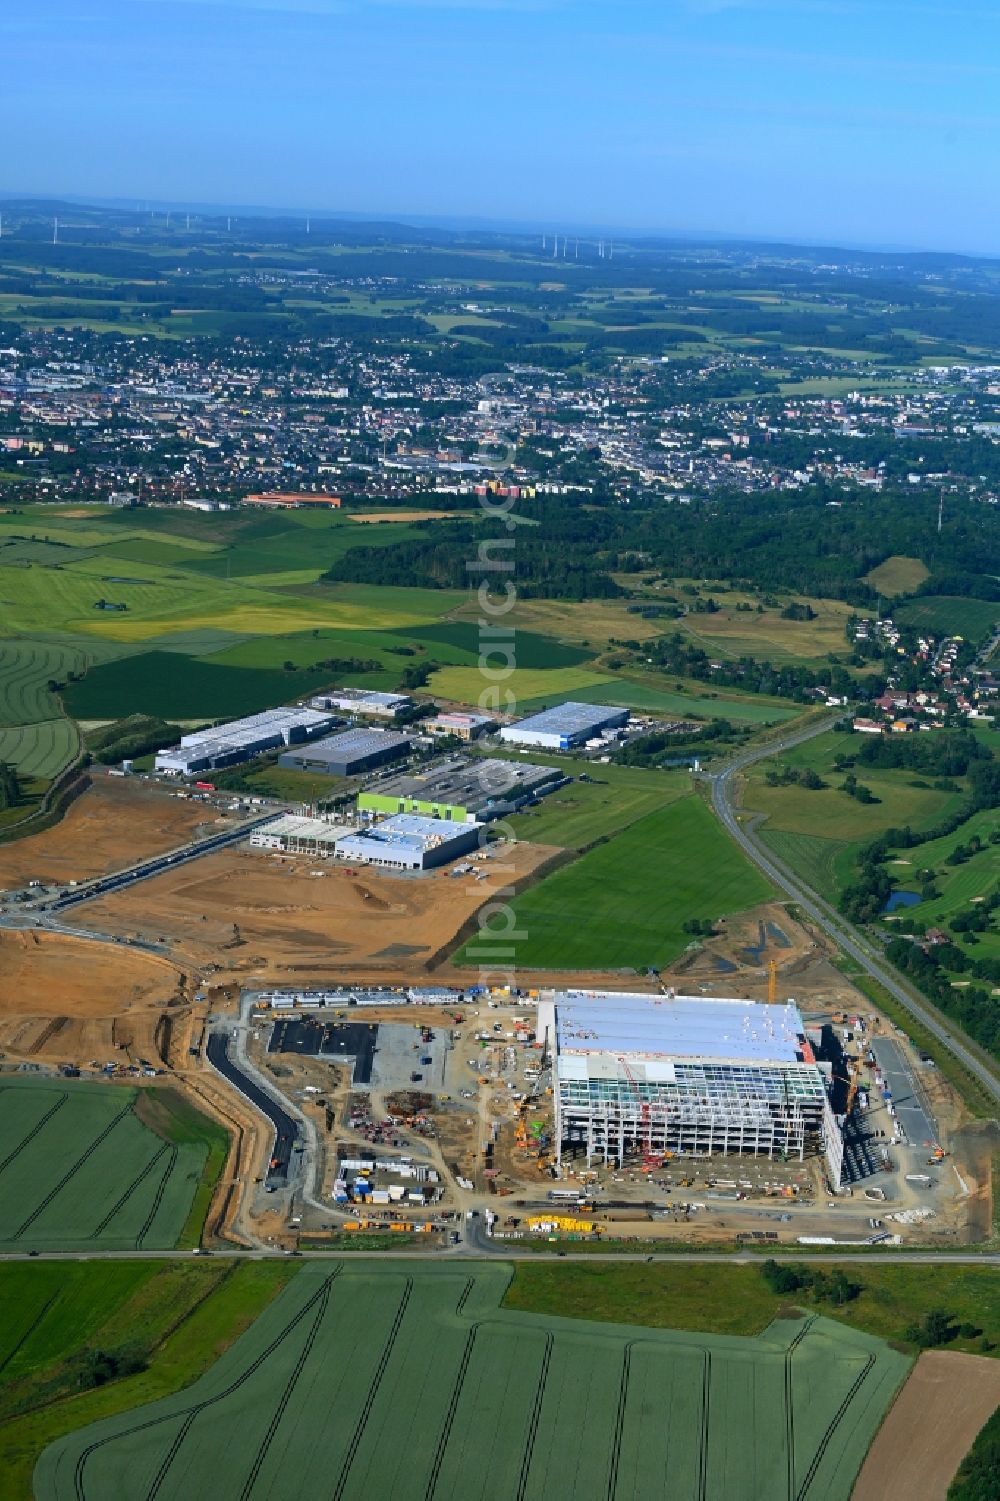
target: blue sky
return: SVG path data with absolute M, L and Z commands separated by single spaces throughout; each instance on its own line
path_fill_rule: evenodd
M 255 204 L 378 213 L 482 216 L 568 227 L 582 224 L 1000 252 L 1000 200 L 995 187 L 1000 146 L 1000 5 L 988 0 L 358 0 L 3 0 L 0 11 L 0 191 Z

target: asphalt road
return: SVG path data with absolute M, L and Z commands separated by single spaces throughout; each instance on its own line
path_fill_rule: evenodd
M 937 1144 L 938 1138 L 932 1114 L 926 1106 L 915 1075 L 899 1045 L 890 1038 L 872 1038 L 871 1046 L 892 1095 L 892 1101 L 908 1142 L 918 1149 L 932 1148 Z
M 830 729 L 835 719 L 823 719 L 798 732 L 743 754 L 720 772 L 708 775 L 713 810 L 740 848 L 777 887 L 792 899 L 829 938 L 853 959 L 961 1062 L 1000 1106 L 1000 1077 L 944 1022 L 940 1014 L 901 981 L 876 953 L 872 945 L 821 897 L 762 845 L 753 831 L 740 825 L 732 795 L 737 774 L 759 761 L 800 744 Z
M 120 890 L 245 838 L 253 831 L 280 815 L 270 811 L 266 816 L 252 819 L 201 840 L 151 858 L 125 870 L 91 881 L 47 901 L 40 901 L 33 910 L 37 913 L 58 913 L 82 902 Z
M 1000 1266 L 1000 1253 L 920 1252 L 861 1252 L 833 1248 L 817 1253 L 813 1248 L 793 1247 L 771 1247 L 759 1253 L 750 1251 L 731 1253 L 708 1252 L 644 1253 L 578 1253 L 571 1250 L 547 1253 L 518 1249 L 513 1243 L 489 1242 L 497 1258 L 543 1263 L 554 1258 L 587 1262 L 695 1263 L 724 1265 L 757 1264 L 784 1256 L 800 1260 L 806 1254 L 809 1262 L 914 1265 Z M 0 1253 L 0 1263 L 32 1260 L 61 1262 L 190 1260 L 194 1252 L 175 1250 L 123 1251 L 79 1251 L 39 1252 L 34 1258 L 26 1251 Z M 373 1256 L 377 1259 L 440 1260 L 448 1254 L 439 1250 L 366 1252 L 308 1250 L 299 1254 L 298 1259 L 341 1259 L 345 1256 Z M 274 1249 L 230 1250 L 214 1253 L 200 1253 L 236 1261 L 255 1261 L 265 1259 L 284 1259 L 290 1253 Z M 461 1259 L 464 1252 L 458 1250 L 456 1258 Z
M 220 1030 L 209 1034 L 206 1049 L 207 1060 L 259 1113 L 267 1118 L 275 1129 L 266 1181 L 273 1187 L 287 1185 L 294 1145 L 299 1135 L 296 1123 L 274 1096 L 263 1089 L 240 1067 L 231 1054 L 228 1035 Z

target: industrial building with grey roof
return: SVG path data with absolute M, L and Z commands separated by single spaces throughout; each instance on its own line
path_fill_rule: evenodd
M 447 819 L 488 821 L 508 815 L 526 803 L 548 792 L 566 779 L 558 768 L 492 758 L 454 757 L 424 766 L 412 772 L 388 776 L 359 794 L 358 811 L 378 813 L 410 812 Z
M 502 728 L 499 733 L 500 739 L 506 743 L 558 750 L 568 750 L 600 735 L 605 730 L 620 728 L 628 723 L 630 712 L 627 708 L 569 701 L 540 712 L 516 723 Z
M 278 760 L 281 768 L 338 776 L 356 775 L 405 756 L 413 745 L 412 737 L 396 731 L 364 728 L 353 728 L 288 752 Z
M 300 706 L 284 706 L 184 735 L 177 746 L 159 752 L 155 757 L 154 770 L 173 775 L 190 775 L 239 763 L 261 753 L 287 745 L 299 744 L 324 733 L 340 722 L 335 715 Z

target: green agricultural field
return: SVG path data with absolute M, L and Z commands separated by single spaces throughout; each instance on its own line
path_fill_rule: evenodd
M 866 575 L 865 582 L 882 594 L 892 596 L 911 593 L 921 585 L 929 575 L 929 571 L 919 558 L 894 554 Z
M 975 643 L 986 638 L 1000 619 L 1000 604 L 968 598 L 947 596 L 926 596 L 909 601 L 900 607 L 896 613 L 897 622 L 921 630 L 925 630 L 937 636 L 958 635 Z
M 71 562 L 91 556 L 91 550 L 72 547 L 67 544 L 41 538 L 22 539 L 17 537 L 7 539 L 0 535 L 0 565 L 7 567 L 40 564 L 56 567 L 62 567 Z
M 826 660 L 829 653 L 847 656 L 849 651 L 845 627 L 852 609 L 840 601 L 801 596 L 789 597 L 813 610 L 815 618 L 811 620 L 783 619 L 779 609 L 768 608 L 761 613 L 735 609 L 737 603 L 751 602 L 755 596 L 728 593 L 713 595 L 720 607 L 717 613 L 689 613 L 674 628 L 683 630 L 710 654 L 732 659 L 748 655 L 778 663 Z
M 0 760 L 13 765 L 22 777 L 50 782 L 72 761 L 79 749 L 79 735 L 75 725 L 64 717 L 44 722 L 0 730 Z
M 133 536 L 102 546 L 94 556 L 100 560 L 113 572 L 118 564 L 128 562 L 166 566 L 201 566 L 217 556 L 214 551 L 197 551 L 189 539 L 181 537 L 171 541 L 163 540 L 156 536 Z
M 90 1248 L 111 1249 L 171 1248 L 183 1237 L 195 1244 L 201 1227 L 189 1224 L 196 1198 L 200 1200 L 202 1219 L 207 1208 L 206 1194 L 199 1191 L 211 1167 L 213 1181 L 220 1167 L 220 1129 L 165 1093 L 151 1100 L 147 1091 L 71 1081 L 4 1076 L 0 1086 L 0 1246 L 9 1250 Z
M 109 1350 L 138 1341 L 152 1345 L 191 1304 L 210 1293 L 228 1272 L 224 1263 L 136 1261 L 108 1261 L 101 1264 L 44 1262 L 36 1266 L 13 1262 L 0 1269 L 0 1421 L 37 1402 L 72 1390 L 72 1374 L 62 1363 L 81 1349 L 95 1346 Z
M 385 660 L 397 675 L 411 658 L 388 653 L 387 648 L 401 644 L 395 633 L 362 630 L 352 631 L 324 629 L 281 636 L 260 637 L 231 644 L 208 656 L 207 661 L 226 667 L 282 669 L 286 661 L 292 661 L 298 669 L 308 669 L 325 660 L 357 658 L 364 660 Z
M 374 524 L 363 526 L 353 525 L 346 516 L 330 513 L 325 527 L 304 527 L 287 523 L 282 531 L 263 536 L 244 533 L 226 550 L 203 556 L 192 562 L 191 568 L 200 575 L 224 579 L 251 575 L 258 576 L 303 570 L 316 578 L 353 547 L 364 546 L 383 547 L 420 538 L 426 535 L 423 531 L 403 523 Z
M 517 713 L 530 712 L 536 706 L 547 705 L 570 699 L 616 703 L 615 680 L 589 666 L 570 666 L 551 669 L 539 668 L 519 668 L 498 683 L 486 677 L 477 666 L 445 666 L 433 674 L 427 689 L 436 699 L 476 706 L 484 693 L 501 695 L 501 704 L 509 703 L 506 694 L 513 694 Z
M 783 722 L 802 712 L 800 707 L 776 700 L 753 695 L 719 694 L 705 690 L 704 685 L 698 685 L 698 691 L 676 692 L 656 685 L 617 675 L 601 678 L 597 684 L 574 689 L 572 696 L 578 701 L 621 705 L 639 712 L 681 719 L 703 719 L 724 718 L 745 724 L 756 725 Z M 518 713 L 532 713 L 558 700 L 558 696 L 550 692 L 539 697 L 518 702 Z
M 87 659 L 83 652 L 68 645 L 11 639 L 0 639 L 0 760 L 14 765 L 24 782 L 49 783 L 74 759 L 79 749 L 79 736 L 75 725 L 62 716 L 61 705 L 48 686 L 49 682 L 64 682 L 68 672 L 80 673 L 86 668 Z M 6 810 L 21 817 L 26 809 L 24 804 L 18 810 Z
M 691 784 L 686 770 L 664 772 L 564 760 L 558 761 L 531 753 L 531 761 L 560 766 L 574 781 L 543 797 L 538 808 L 528 809 L 512 817 L 509 822 L 518 839 L 573 850 L 587 849 L 598 840 L 614 835 L 644 816 L 688 794 Z M 586 782 L 579 780 L 581 771 L 589 778 Z
M 64 631 L 80 638 L 83 651 L 88 638 L 138 644 L 174 631 L 189 632 L 208 628 L 243 635 L 282 635 L 326 627 L 336 629 L 393 630 L 436 621 L 464 596 L 447 591 L 306 584 L 289 589 L 200 575 L 192 567 L 122 560 L 92 554 L 62 568 L 0 566 L 0 604 L 5 632 L 31 635 Z M 125 609 L 100 609 L 101 600 Z
M 471 666 L 445 666 L 432 675 L 428 689 L 437 698 L 476 706 L 484 692 L 514 695 L 517 714 L 529 714 L 565 700 L 618 705 L 649 713 L 682 718 L 728 718 L 751 725 L 778 722 L 792 718 L 802 710 L 774 700 L 752 696 L 678 693 L 656 685 L 612 674 L 598 667 L 581 665 L 552 668 L 517 668 L 497 685 L 485 677 L 478 667 Z
M 69 671 L 82 672 L 88 663 L 82 651 L 69 647 L 32 641 L 0 639 L 0 726 L 28 725 L 57 718 L 60 712 L 58 702 L 47 686 L 49 681 L 62 682 Z
M 693 794 L 645 816 L 565 868 L 559 869 L 514 899 L 517 928 L 524 935 L 516 942 L 516 961 L 522 968 L 585 970 L 662 967 L 678 956 L 690 941 L 682 924 L 693 917 L 715 919 L 744 910 L 773 896 L 772 889 L 721 830 L 711 811 Z M 469 942 L 456 957 L 457 963 L 478 964 L 476 940 Z
M 282 670 L 227 667 L 172 652 L 143 652 L 92 669 L 82 681 L 70 685 L 63 698 L 67 708 L 78 720 L 116 719 L 138 712 L 170 719 L 224 719 L 238 717 L 300 697 L 329 684 L 331 673 L 322 669 L 288 672 Z
M 225 1260 L 149 1262 L 8 1263 L 0 1267 L 0 1501 L 32 1501 L 31 1475 L 38 1457 L 51 1441 L 88 1423 L 156 1399 L 185 1386 L 210 1367 L 298 1269 L 294 1262 L 234 1263 Z
M 555 669 L 576 667 L 588 660 L 593 654 L 585 648 L 561 642 L 534 632 L 518 630 L 513 637 L 512 651 L 519 669 Z M 481 634 L 478 624 L 464 621 L 457 621 L 401 633 L 409 641 L 427 644 L 431 656 L 438 656 L 441 646 L 457 648 L 463 657 L 477 664 L 481 653 L 488 651 L 490 636 Z M 504 637 L 495 638 L 504 641 Z
M 42 1455 L 34 1474 L 35 1501 L 93 1501 L 154 1491 L 159 1501 L 191 1497 L 193 1477 L 209 1475 L 219 1497 L 284 1501 L 318 1493 L 349 1501 L 374 1495 L 412 1501 L 487 1495 L 497 1501 L 536 1501 L 553 1495 L 604 1501 L 668 1494 L 765 1501 L 808 1494 L 810 1501 L 847 1501 L 862 1458 L 910 1364 L 882 1342 L 822 1318 L 777 1320 L 755 1339 L 690 1334 L 514 1312 L 499 1306 L 511 1270 L 505 1266 L 325 1264 L 305 1268 L 238 1342 L 192 1388 L 60 1439 Z
M 33 567 L 28 569 L 0 567 L 0 597 L 4 605 L 4 628 L 11 633 L 66 629 L 78 632 L 106 633 L 117 639 L 128 639 L 127 628 L 147 624 L 147 634 L 155 634 L 164 627 L 151 622 L 179 613 L 218 605 L 211 589 L 187 574 L 172 575 L 155 565 L 123 563 L 91 556 L 60 569 Z M 126 611 L 98 610 L 99 600 L 126 605 Z
M 561 1265 L 546 1257 L 519 1263 L 504 1306 L 526 1311 L 687 1330 L 742 1335 L 760 1334 L 781 1312 L 788 1299 L 770 1290 L 758 1266 L 743 1266 L 722 1258 L 710 1264 L 674 1262 L 572 1262 Z M 900 1263 L 893 1265 L 871 1262 L 841 1268 L 860 1290 L 854 1299 L 831 1309 L 831 1318 L 918 1353 L 906 1330 L 935 1309 L 946 1312 L 956 1332 L 947 1348 L 980 1353 L 984 1336 L 995 1359 L 1000 1356 L 1000 1302 L 994 1292 L 995 1273 L 989 1266 L 928 1266 Z M 799 1292 L 794 1297 L 811 1306 L 809 1293 Z M 958 1334 L 958 1325 L 966 1325 L 977 1333 Z

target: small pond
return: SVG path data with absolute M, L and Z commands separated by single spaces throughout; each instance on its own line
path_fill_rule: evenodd
M 891 894 L 883 910 L 885 914 L 890 914 L 900 909 L 911 907 L 920 903 L 921 897 L 919 892 L 900 889 L 896 889 Z

